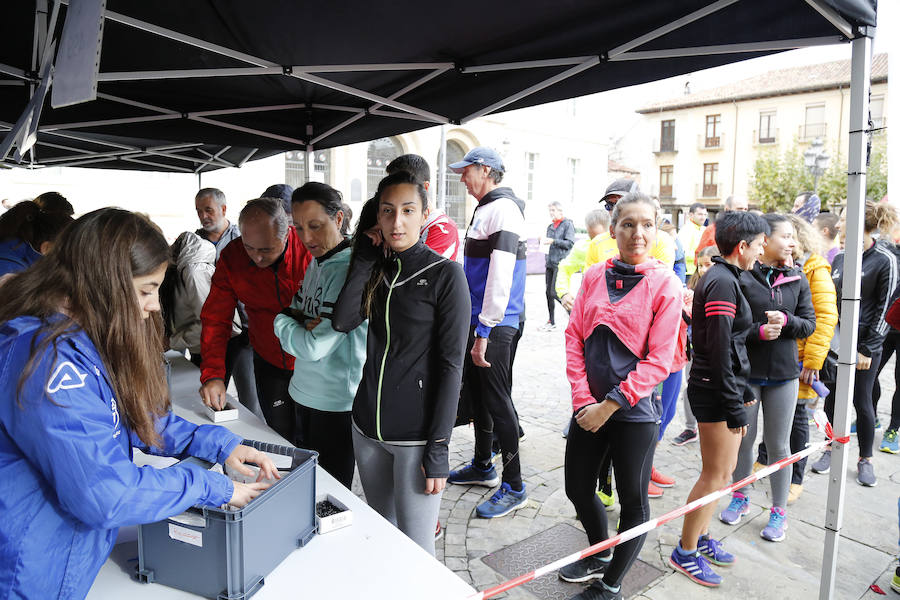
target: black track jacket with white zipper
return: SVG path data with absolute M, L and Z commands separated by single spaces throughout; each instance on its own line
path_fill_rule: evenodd
M 372 300 L 367 339 L 367 355 L 361 382 L 354 400 L 352 413 L 355 426 L 366 436 L 382 442 L 404 445 L 422 445 L 426 447 L 423 461 L 426 477 L 441 478 L 449 475 L 448 446 L 457 411 L 471 312 L 469 292 L 462 266 L 435 253 L 420 241 L 405 251 L 384 258 L 380 247 L 376 248 L 367 237 L 361 236 L 344 286 L 334 308 L 332 324 L 336 331 L 350 331 L 362 321 L 362 301 L 367 283 L 374 269 L 383 263 L 384 273 Z

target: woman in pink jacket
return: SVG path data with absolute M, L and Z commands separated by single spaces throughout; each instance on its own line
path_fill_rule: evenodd
M 648 254 L 656 239 L 657 208 L 647 196 L 632 193 L 619 200 L 612 214 L 610 232 L 617 244 L 619 255 L 586 271 L 566 332 L 567 374 L 572 388 L 573 415 L 566 447 L 565 470 L 566 492 L 580 517 L 592 545 L 608 538 L 606 510 L 595 493 L 601 465 L 606 457 L 611 456 L 621 507 L 620 531 L 628 529 L 647 521 L 650 513 L 647 493 L 662 408 L 655 389 L 668 376 L 673 363 L 683 304 L 681 285 L 671 268 Z M 620 583 L 637 556 L 645 538 L 641 536 L 602 554 L 588 557 L 561 569 L 558 575 L 566 581 L 582 582 L 599 579 L 575 598 L 586 600 L 621 598 Z

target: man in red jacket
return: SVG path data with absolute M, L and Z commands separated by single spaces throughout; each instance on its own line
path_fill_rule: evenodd
M 283 351 L 273 329 L 274 317 L 289 305 L 303 278 L 312 256 L 300 241 L 279 200 L 266 198 L 249 201 L 240 214 L 238 224 L 241 231 L 240 243 L 229 244 L 221 253 L 212 280 L 210 292 L 201 312 L 201 353 L 202 357 L 200 394 L 204 404 L 218 409 L 225 405 L 225 354 L 231 331 L 231 321 L 238 302 L 244 303 L 249 323 L 250 343 L 254 351 L 254 370 L 260 405 L 268 425 L 293 444 L 293 403 L 288 392 L 288 386 L 293 370 L 294 358 Z

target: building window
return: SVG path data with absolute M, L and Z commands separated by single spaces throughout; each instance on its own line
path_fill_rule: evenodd
M 564 196 L 570 203 L 574 204 L 576 195 L 576 184 L 579 167 L 579 160 L 575 158 L 567 158 L 567 184 Z
M 526 153 L 526 178 L 527 176 L 526 200 L 531 201 L 534 197 L 534 188 L 537 157 L 537 153 Z
M 385 167 L 394 159 L 401 155 L 403 151 L 402 147 L 395 137 L 387 137 L 374 140 L 369 143 L 367 154 L 367 189 L 368 197 L 374 197 L 377 191 L 378 185 L 381 180 L 385 175 Z
M 673 179 L 674 169 L 673 165 L 662 165 L 660 168 L 659 193 L 661 198 L 673 198 Z
M 295 188 L 299 187 L 308 182 L 306 168 L 306 152 L 302 151 L 285 153 L 285 183 Z M 312 180 L 324 183 L 329 183 L 330 179 L 330 150 L 316 151 L 312 154 L 314 158 Z
M 445 192 L 444 196 L 445 204 L 444 209 L 446 213 L 460 229 L 466 228 L 466 188 L 461 182 L 461 174 L 453 172 L 448 167 L 445 171 Z M 459 143 L 453 140 L 448 140 L 446 144 L 446 151 L 447 155 L 445 164 L 451 164 L 461 161 L 465 155 L 465 150 Z M 438 163 L 442 160 L 439 154 Z
M 883 94 L 878 96 L 872 96 L 870 100 L 870 115 L 873 127 L 880 128 L 885 126 L 884 109 L 884 98 Z
M 776 130 L 775 126 L 776 120 L 776 111 L 766 111 L 760 112 L 758 142 L 760 144 L 768 144 L 776 142 Z
M 660 149 L 661 152 L 672 152 L 675 148 L 675 120 L 665 120 L 661 122 Z
M 721 124 L 721 117 L 720 113 L 715 115 L 707 115 L 706 120 L 706 127 L 705 148 L 718 148 L 720 145 L 720 139 L 719 135 Z
M 709 198 L 713 198 L 718 197 L 718 173 L 719 167 L 718 163 L 704 163 L 704 169 L 703 184 L 702 197 Z
M 825 103 L 813 105 L 806 105 L 805 122 L 802 128 L 800 139 L 807 140 L 824 137 L 826 133 L 825 112 Z

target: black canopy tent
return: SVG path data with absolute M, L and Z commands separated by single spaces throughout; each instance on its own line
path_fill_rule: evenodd
M 462 123 L 487 113 L 523 107 L 641 83 L 791 48 L 837 42 L 853 38 L 856 28 L 875 25 L 874 0 L 692 0 L 628 3 L 618 0 L 570 0 L 553 3 L 529 0 L 502 7 L 449 9 L 447 5 L 403 0 L 388 4 L 354 2 L 308 5 L 287 0 L 262 2 L 161 0 L 150 3 L 106 0 L 96 100 L 55 109 L 45 102 L 36 147 L 27 157 L 27 163 L 202 172 L 291 149 L 329 148 L 446 123 Z M 44 29 L 54 10 L 53 0 L 37 0 L 7 5 L 0 29 L 5 48 L 0 55 L 0 126 L 8 130 L 23 111 L 39 79 Z M 52 34 L 60 35 L 69 0 L 65 0 Z M 174 144 L 204 144 L 190 148 L 166 148 Z M 2 163 L 16 164 L 8 155 Z
M 211 0 L 135 2 L 124 0 L 61 0 L 73 9 L 94 8 L 103 27 L 94 28 L 97 58 L 91 80 L 97 96 L 92 101 L 53 109 L 45 96 L 54 49 L 68 12 L 52 0 L 7 3 L 0 29 L 0 131 L 9 131 L 0 147 L 0 166 L 81 166 L 202 172 L 293 149 L 327 148 L 443 124 L 459 124 L 495 111 L 515 109 L 655 80 L 793 48 L 851 41 L 852 45 L 848 170 L 847 252 L 841 311 L 840 351 L 834 430 L 839 436 L 847 433 L 855 369 L 864 204 L 869 82 L 877 0 L 679 0 L 675 2 L 626 2 L 622 0 L 521 0 L 508 6 L 425 4 L 411 0 L 398 0 L 388 5 L 358 2 L 326 3 L 314 6 L 287 0 Z M 836 475 L 830 479 L 820 599 L 833 598 L 846 478 Z M 833 473 L 845 473 L 848 460 L 846 444 L 834 444 Z M 14 144 L 21 152 L 21 161 L 9 154 Z

